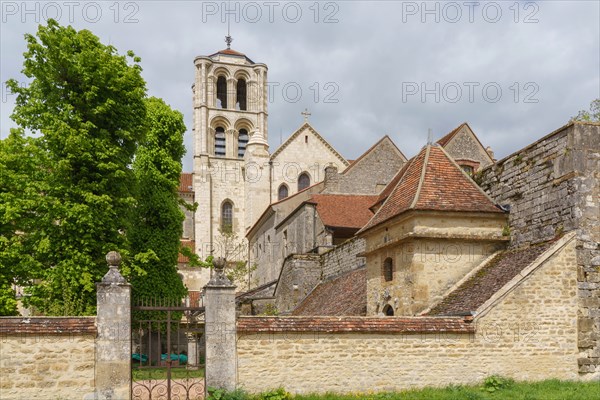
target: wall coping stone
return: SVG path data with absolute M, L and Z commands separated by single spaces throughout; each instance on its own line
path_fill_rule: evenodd
M 26 334 L 62 334 L 66 335 L 71 334 L 97 334 L 96 317 L 0 317 L 0 335 L 4 336 Z
M 475 333 L 475 326 L 470 322 L 471 318 L 455 317 L 351 317 L 347 316 L 341 317 L 316 317 L 296 316 L 274 317 L 243 316 L 238 318 L 237 325 L 238 332 L 243 333 L 310 332 L 323 332 L 327 333 L 338 332 L 361 333 L 388 333 L 392 334 L 403 333 L 436 333 L 440 332 L 463 333 Z

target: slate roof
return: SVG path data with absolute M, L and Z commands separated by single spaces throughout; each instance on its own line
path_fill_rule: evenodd
M 311 198 L 310 202 L 315 203 L 320 218 L 325 226 L 335 228 L 351 228 L 360 229 L 372 218 L 373 214 L 369 208 L 373 203 L 377 197 L 372 195 L 353 195 L 331 194 L 313 194 Z
M 181 173 L 180 175 L 179 188 L 179 192 L 183 192 L 192 193 L 193 191 L 193 174 L 191 173 Z
M 489 299 L 499 290 L 533 262 L 554 243 L 548 242 L 545 244 L 517 250 L 508 250 L 501 253 L 487 264 L 430 310 L 426 315 L 464 315 L 475 311 Z
M 343 274 L 337 278 L 320 283 L 300 304 L 292 313 L 292 315 L 319 316 L 355 316 L 366 315 L 366 267 L 360 268 Z
M 451 211 L 466 212 L 481 212 L 498 213 L 502 212 L 484 192 L 461 169 L 439 145 L 427 145 L 412 159 L 403 167 L 404 171 L 387 186 L 397 183 L 381 207 L 369 222 L 361 231 L 365 231 L 409 210 Z M 390 190 L 386 188 L 384 192 Z

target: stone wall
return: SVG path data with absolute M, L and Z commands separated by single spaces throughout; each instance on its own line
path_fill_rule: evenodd
M 600 373 L 600 180 L 600 123 L 570 123 L 485 169 L 476 177 L 483 189 L 498 203 L 510 206 L 511 246 L 517 247 L 551 239 L 567 231 L 576 230 L 578 239 L 577 252 L 579 307 L 579 323 L 580 373 Z
M 376 194 L 380 193 L 402 167 L 407 160 L 390 139 L 386 136 L 365 153 L 342 173 L 337 173 L 337 170 L 331 170 L 325 177 L 325 185 L 324 194 L 336 193 L 351 194 Z
M 418 387 L 476 383 L 495 373 L 518 380 L 578 379 L 577 314 L 575 250 L 574 243 L 550 259 L 473 321 L 448 318 L 415 317 L 411 318 L 343 317 L 243 317 L 238 319 L 238 386 L 255 393 L 282 386 L 293 393 L 391 391 Z
M 319 283 L 321 276 L 321 267 L 318 255 L 310 255 L 301 254 L 289 256 L 284 262 L 281 274 L 275 292 L 275 305 L 279 313 L 284 313 L 291 312 L 310 292 Z
M 321 255 L 322 273 L 322 280 L 328 280 L 344 273 L 361 267 L 365 265 L 366 261 L 365 257 L 358 257 L 358 254 L 362 253 L 365 249 L 365 240 L 361 238 L 355 237 Z
M 95 389 L 95 339 L 96 335 L 95 318 L 43 317 L 32 317 L 24 318 L 9 317 L 0 319 L 0 396 L 3 400 L 16 399 L 81 399 L 88 395 L 92 395 Z

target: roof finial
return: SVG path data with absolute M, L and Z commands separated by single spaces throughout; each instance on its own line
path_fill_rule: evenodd
M 229 34 L 225 37 L 225 41 L 227 44 L 227 49 L 230 49 L 231 44 L 233 40 L 233 39 Z
M 312 115 L 308 110 L 306 107 L 305 110 L 300 114 L 304 116 L 305 123 L 306 122 L 308 122 L 308 118 L 311 114 Z
M 428 130 L 428 137 L 427 144 L 430 145 L 432 144 L 432 130 L 430 127 Z

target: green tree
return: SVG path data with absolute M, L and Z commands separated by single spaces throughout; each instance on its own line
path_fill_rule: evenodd
M 31 81 L 27 87 L 20 87 L 15 80 L 9 80 L 6 85 L 18 96 L 12 118 L 20 127 L 40 135 L 31 143 L 38 174 L 31 178 L 20 176 L 16 166 L 10 174 L 17 180 L 10 184 L 14 187 L 31 187 L 38 202 L 31 211 L 35 218 L 35 226 L 29 226 L 18 213 L 5 215 L 4 226 L 14 226 L 11 239 L 18 244 L 5 244 L 3 264 L 12 252 L 11 270 L 20 271 L 35 266 L 27 277 L 31 285 L 28 303 L 47 315 L 86 315 L 95 313 L 95 284 L 107 270 L 104 255 L 110 250 L 119 250 L 127 256 L 127 235 L 134 198 L 135 178 L 130 167 L 138 142 L 143 136 L 146 110 L 144 102 L 146 90 L 138 58 L 130 51 L 127 56 L 120 56 L 114 47 L 104 45 L 89 31 L 60 26 L 55 20 L 49 20 L 47 26 L 40 26 L 36 35 L 25 35 L 27 43 L 23 72 Z M 21 200 L 11 199 L 6 208 L 11 208 Z M 16 238 L 17 233 L 28 240 Z
M 141 271 L 132 275 L 133 292 L 136 297 L 157 297 L 177 302 L 183 298 L 187 292 L 177 272 L 177 263 L 183 226 L 184 214 L 179 208 L 178 187 L 182 167 L 181 160 L 184 154 L 183 135 L 186 130 L 181 113 L 173 110 L 161 100 L 156 98 L 150 98 L 146 100 L 147 114 L 147 131 L 145 139 L 140 143 L 133 166 L 138 184 L 138 199 L 134 214 L 135 223 L 130 230 L 131 251 L 134 256 L 134 263 Z
M 590 104 L 590 110 L 583 110 L 579 111 L 578 115 L 571 119 L 576 121 L 595 122 L 600 122 L 600 98 L 593 100 Z
M 45 155 L 36 144 L 37 139 L 24 137 L 23 130 L 11 130 L 9 137 L 0 141 L 0 209 L 0 315 L 17 315 L 17 304 L 12 284 L 24 286 L 29 284 L 29 278 L 39 272 L 40 266 L 30 249 L 35 249 L 34 245 L 39 238 L 39 233 L 35 228 L 37 224 L 37 216 L 44 213 L 42 195 L 45 191 L 42 185 L 46 162 Z

